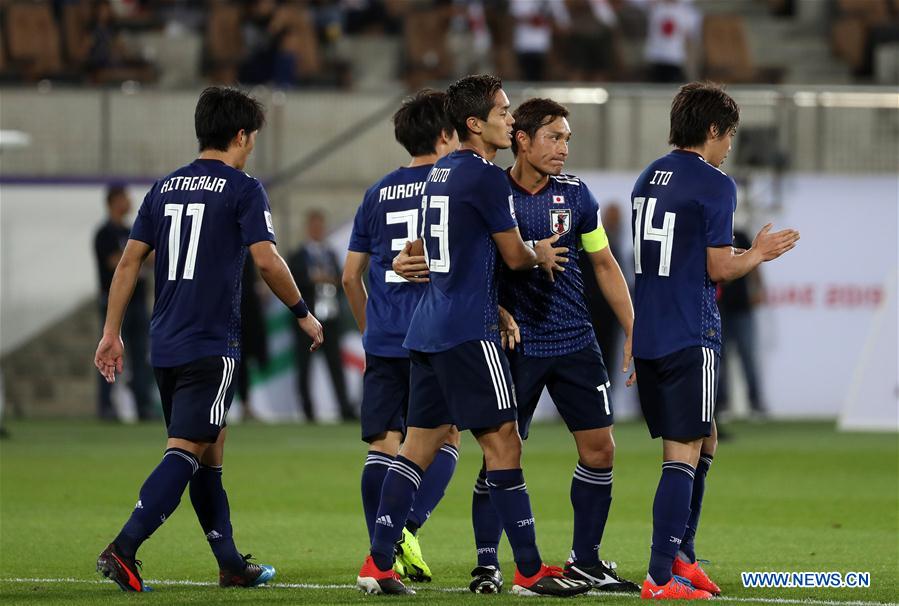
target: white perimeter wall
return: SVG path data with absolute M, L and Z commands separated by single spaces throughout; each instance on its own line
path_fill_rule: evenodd
M 41 330 L 66 315 L 87 298 L 95 296 L 98 290 L 98 280 L 93 248 L 93 233 L 105 219 L 105 187 L 98 185 L 73 186 L 45 185 L 0 185 L 0 302 L 0 353 L 5 353 L 21 344 Z M 135 213 L 148 188 L 141 186 L 130 188 Z

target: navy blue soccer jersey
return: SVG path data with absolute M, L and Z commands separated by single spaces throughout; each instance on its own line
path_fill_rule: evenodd
M 733 217 L 736 206 L 736 185 L 731 178 L 695 153 L 676 150 L 649 165 L 636 182 L 632 194 L 636 286 L 633 355 L 638 358 L 656 359 L 689 347 L 704 346 L 720 353 L 720 318 L 716 302 L 716 287 L 707 274 L 707 247 L 730 246 L 733 241 Z
M 400 168 L 385 176 L 368 190 L 356 214 L 348 250 L 370 255 L 368 282 L 368 301 L 366 307 L 366 329 L 362 339 L 366 353 L 387 357 L 409 357 L 403 344 L 415 307 L 426 288 L 426 284 L 410 283 L 392 271 L 392 260 L 407 242 L 418 239 L 422 200 L 426 179 L 433 165 Z
M 512 204 L 512 193 L 504 171 L 472 151 L 466 149 L 451 153 L 438 161 L 429 174 L 424 193 L 422 234 L 430 272 L 430 282 L 414 313 L 404 345 L 409 350 L 431 353 L 444 351 L 463 343 L 476 340 L 499 342 L 498 323 L 498 251 L 491 235 L 517 227 Z
M 587 187 L 576 177 L 567 175 L 551 176 L 545 186 L 537 193 L 531 194 L 517 185 L 509 174 L 516 216 L 523 239 L 538 241 L 559 233 L 560 237 L 554 246 L 567 247 L 569 261 L 565 266 L 565 271 L 556 273 L 554 282 L 549 280 L 544 270 L 537 268 L 526 271 L 513 271 L 504 266 L 500 287 L 500 302 L 512 315 L 520 327 L 522 352 L 527 356 L 546 357 L 560 356 L 580 351 L 596 339 L 583 292 L 584 286 L 582 276 L 577 263 L 582 235 L 592 232 L 601 226 L 599 204 Z
M 241 277 L 248 246 L 261 241 L 275 241 L 267 194 L 258 180 L 217 160 L 198 159 L 155 183 L 144 199 L 132 229 L 131 238 L 144 242 L 155 249 L 155 302 L 150 328 L 152 364 L 157 367 L 175 367 L 206 356 L 240 357 L 240 299 Z

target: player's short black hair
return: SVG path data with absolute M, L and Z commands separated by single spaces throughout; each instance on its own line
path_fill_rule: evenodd
M 558 102 L 545 98 L 532 98 L 521 104 L 513 113 L 514 122 L 512 137 L 512 148 L 513 154 L 518 154 L 518 147 L 516 136 L 519 131 L 525 132 L 531 140 L 540 128 L 561 117 L 566 119 L 569 115 L 569 110 Z
M 502 87 L 502 80 L 492 75 L 481 74 L 483 75 L 469 75 L 451 84 L 447 89 L 446 112 L 459 137 L 460 141 L 467 141 L 470 133 L 466 123 L 469 117 L 474 117 L 486 121 L 494 105 L 494 96 Z
M 710 82 L 692 82 L 681 87 L 671 105 L 669 143 L 680 148 L 702 146 L 707 140 L 709 128 L 714 125 L 721 135 L 725 135 L 738 125 L 739 119 L 739 108 L 735 101 L 727 94 L 721 86 Z
M 393 116 L 395 138 L 407 151 L 412 156 L 419 156 L 432 154 L 436 153 L 436 142 L 443 132 L 451 135 L 455 130 L 446 113 L 446 93 L 426 88 L 412 96 L 405 99 L 402 105 Z
M 111 206 L 114 200 L 120 196 L 127 195 L 127 187 L 122 183 L 111 183 L 107 186 L 106 193 L 106 201 L 107 207 Z
M 201 94 L 196 106 L 195 115 L 195 129 L 200 151 L 210 149 L 226 151 L 232 139 L 243 129 L 247 134 L 260 130 L 265 121 L 264 108 L 262 104 L 245 93 L 234 88 L 213 86 L 205 89 Z

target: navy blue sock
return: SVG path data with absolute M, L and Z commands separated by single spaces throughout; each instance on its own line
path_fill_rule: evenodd
M 433 461 L 429 466 L 422 477 L 421 485 L 416 495 L 406 526 L 413 534 L 425 523 L 442 498 L 455 470 L 459 454 L 457 449 L 452 445 L 444 444 L 437 453 Z
M 690 564 L 696 561 L 694 542 L 696 532 L 698 527 L 704 493 L 706 476 L 712 463 L 713 455 L 707 454 L 702 454 L 696 469 L 693 485 L 691 504 L 691 512 L 687 524 L 680 550 L 682 559 L 686 559 Z
M 234 543 L 228 498 L 222 483 L 222 466 L 201 466 L 191 479 L 189 490 L 190 498 L 199 522 L 221 570 L 242 571 L 246 564 Z
M 383 571 L 390 570 L 393 564 L 395 544 L 399 539 L 421 481 L 422 471 L 415 463 L 399 454 L 391 465 L 384 479 L 380 503 L 376 518 L 371 549 L 371 554 L 377 567 Z
M 487 484 L 492 502 L 509 540 L 519 572 L 528 578 L 538 572 L 542 562 L 536 542 L 534 520 L 522 469 L 511 469 L 487 471 Z
M 490 499 L 490 495 L 486 480 L 486 470 L 482 468 L 474 486 L 472 502 L 472 522 L 476 545 L 478 566 L 494 566 L 499 570 L 498 548 L 502 533 L 502 524 Z
M 570 497 L 573 509 L 574 518 L 572 548 L 572 559 L 584 566 L 594 566 L 599 564 L 599 550 L 612 499 L 612 468 L 591 468 L 579 462 L 574 472 L 571 485 Z
M 170 448 L 165 451 L 162 460 L 145 481 L 140 490 L 139 499 L 129 519 L 113 542 L 122 555 L 133 558 L 141 544 L 174 512 L 186 487 L 199 466 L 196 457 L 188 451 L 177 448 Z
M 648 573 L 654 585 L 664 585 L 672 578 L 672 567 L 683 536 L 690 513 L 690 503 L 695 472 L 692 466 L 683 462 L 669 461 L 662 464 L 662 472 L 653 503 L 653 533 L 651 555 Z
M 380 501 L 383 483 L 388 470 L 394 459 L 393 457 L 384 453 L 369 450 L 363 469 L 361 479 L 361 489 L 363 509 L 369 535 L 370 544 L 373 538 L 377 512 Z

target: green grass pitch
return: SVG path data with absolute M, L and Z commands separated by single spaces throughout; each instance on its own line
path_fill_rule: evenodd
M 421 533 L 423 551 L 436 576 L 435 583 L 420 586 L 418 595 L 399 599 L 363 595 L 350 588 L 368 547 L 357 484 L 365 450 L 355 426 L 267 426 L 248 424 L 232 427 L 224 466 L 238 548 L 278 567 L 275 586 L 253 590 L 221 590 L 215 585 L 217 569 L 187 499 L 141 551 L 145 578 L 157 580 L 154 593 L 127 596 L 94 573 L 95 557 L 124 523 L 144 478 L 158 461 L 165 440 L 161 424 L 123 427 L 86 422 L 12 422 L 12 438 L 0 443 L 0 603 L 32 604 L 333 603 L 499 604 L 522 600 L 513 596 L 474 596 L 465 590 L 474 559 L 470 525 L 470 493 L 481 456 L 469 435 L 464 439 L 460 464 L 445 498 Z M 712 561 L 705 567 L 724 590 L 722 601 L 828 604 L 842 602 L 858 604 L 899 602 L 899 520 L 897 435 L 840 434 L 828 422 L 733 426 L 734 440 L 722 444 L 708 478 L 705 506 L 697 544 L 699 556 Z M 641 424 L 627 423 L 617 426 L 614 499 L 601 554 L 618 562 L 621 575 L 638 581 L 644 577 L 651 533 L 651 504 L 659 473 L 659 443 L 651 441 Z M 538 425 L 526 446 L 524 468 L 536 516 L 538 541 L 546 562 L 563 563 L 570 547 L 571 517 L 568 493 L 575 456 L 573 442 L 562 425 Z M 871 573 L 870 589 L 744 589 L 740 571 L 859 571 Z M 637 604 L 638 598 L 590 594 L 577 600 L 613 604 Z M 513 570 L 509 547 L 504 541 L 500 554 L 509 584 Z

